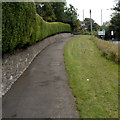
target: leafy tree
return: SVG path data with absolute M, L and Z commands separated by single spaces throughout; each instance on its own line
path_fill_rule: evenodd
M 52 6 L 54 10 L 54 12 L 56 19 L 57 22 L 65 22 L 65 16 L 66 18 L 65 14 L 64 9 L 65 11 L 65 3 L 63 2 L 54 2 L 52 5 Z
M 120 39 L 120 13 L 117 13 L 111 20 L 112 25 L 109 27 L 112 28 L 116 37 Z
M 117 38 L 118 38 L 119 41 L 120 37 L 120 1 L 119 0 L 115 0 L 117 1 L 116 6 L 112 9 L 116 11 L 114 12 L 110 21 L 111 22 L 107 22 L 103 24 L 100 28 L 100 30 L 105 29 L 106 30 L 105 39 L 111 39 L 112 37 Z M 111 31 L 114 31 L 114 36 L 111 36 Z
M 110 20 L 111 23 L 110 28 L 111 30 L 111 27 L 114 32 L 116 38 L 120 39 L 120 1 L 118 0 L 117 1 L 116 7 L 114 7 L 115 12 L 116 11 L 111 19 L 111 22 Z
M 111 37 L 111 32 L 113 29 L 111 26 L 111 25 L 110 21 L 105 21 L 107 22 L 104 22 L 102 26 L 99 27 L 99 29 L 100 31 L 104 29 L 105 29 L 105 35 L 104 39 L 107 40 L 111 39 L 112 35 Z
M 41 3 L 36 3 L 36 10 L 38 14 L 42 17 L 43 17 L 43 18 L 45 21 L 52 22 L 56 20 L 56 18 L 52 4 L 53 6 L 53 3 L 49 2 L 43 2 Z
M 120 12 L 120 1 L 118 0 L 117 0 L 116 7 L 112 8 L 115 10 Z
M 58 22 L 62 22 L 70 24 L 72 29 L 73 30 L 77 31 L 78 30 L 80 26 L 80 22 L 78 18 L 77 20 L 78 15 L 77 13 L 77 9 L 73 8 L 75 7 L 70 4 L 69 7 L 66 7 L 66 4 L 63 2 L 45 2 L 39 3 L 41 2 L 37 3 L 36 2 L 36 7 L 37 13 L 41 16 L 42 16 L 45 21 L 53 22 L 54 21 Z
M 90 23 L 91 19 L 89 18 L 85 18 L 84 23 L 85 23 L 85 27 L 90 33 L 91 29 L 91 24 Z M 99 26 L 92 18 L 92 27 L 93 31 L 97 31 L 97 30 Z
M 66 18 L 65 22 L 69 23 L 71 25 L 72 29 L 73 30 L 77 29 L 78 26 L 80 26 L 80 21 L 76 18 L 78 18 L 77 9 L 73 8 L 75 7 L 70 4 L 68 8 L 67 7 L 65 11 L 66 15 Z

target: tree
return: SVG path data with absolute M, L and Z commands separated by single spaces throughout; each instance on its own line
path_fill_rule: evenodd
M 91 29 L 91 26 L 90 21 L 92 20 L 92 27 L 93 31 L 97 31 L 97 30 L 99 26 L 93 19 L 87 18 L 86 17 L 84 21 L 85 25 L 85 27 L 90 33 Z
M 111 22 L 111 26 L 109 27 L 113 28 L 114 33 L 116 37 L 116 38 L 120 39 L 120 13 L 117 13 L 113 18 L 112 16 Z
M 56 18 L 52 4 L 53 6 L 53 3 L 49 2 L 43 2 L 41 3 L 36 3 L 36 10 L 38 14 L 42 17 L 43 17 L 43 18 L 45 21 L 52 22 L 56 20 Z
M 72 29 L 73 30 L 77 31 L 80 27 L 80 22 L 78 18 L 77 9 L 73 8 L 75 7 L 70 4 L 69 7 L 66 7 L 66 4 L 63 2 L 45 2 L 39 3 L 41 2 L 37 3 L 36 4 L 36 8 L 37 12 L 45 21 L 54 22 L 54 21 L 58 22 L 62 22 L 70 24 Z
M 77 9 L 73 8 L 75 7 L 70 4 L 68 8 L 67 7 L 65 11 L 66 17 L 66 18 L 65 22 L 70 24 L 72 28 L 72 30 L 78 29 L 76 28 L 80 26 L 80 21 L 78 19 Z
M 112 9 L 120 12 L 120 1 L 118 0 L 117 0 L 116 7 L 115 7 Z
M 105 35 L 104 39 L 107 40 L 111 39 L 111 32 L 113 29 L 111 26 L 111 25 L 110 21 L 105 21 L 107 22 L 104 22 L 102 26 L 99 27 L 99 31 L 103 31 L 101 30 L 105 29 Z
M 57 22 L 65 22 L 65 11 L 64 13 L 65 7 L 65 3 L 63 2 L 54 2 L 52 5 L 52 6 L 54 10 L 54 12 L 56 19 Z
M 120 1 L 118 0 L 117 1 L 116 7 L 112 8 L 116 11 L 113 15 L 113 18 L 112 16 L 110 23 L 111 21 L 111 24 L 109 28 L 113 30 L 116 38 L 118 38 L 120 41 Z

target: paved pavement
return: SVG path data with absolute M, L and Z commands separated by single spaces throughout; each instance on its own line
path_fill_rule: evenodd
M 71 39 L 74 37 L 70 37 L 72 38 L 67 38 L 57 42 L 51 45 L 44 50 L 37 56 L 29 67 L 23 74 L 15 83 L 12 87 L 6 94 L 3 98 L 3 103 L 2 101 L 3 109 L 3 118 L 78 118 L 79 116 L 75 106 L 75 98 L 74 98 L 68 85 L 67 77 L 64 66 L 63 49 L 64 45 Z
M 116 44 L 120 44 L 120 41 L 110 41 L 110 43 Z

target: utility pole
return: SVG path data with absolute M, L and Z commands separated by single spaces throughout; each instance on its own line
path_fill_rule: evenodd
M 91 8 L 90 10 L 90 21 L 91 31 L 91 35 L 92 33 L 92 24 L 91 13 Z
M 84 20 L 84 8 L 83 10 L 83 22 Z
M 102 8 L 101 10 L 101 27 L 102 25 Z

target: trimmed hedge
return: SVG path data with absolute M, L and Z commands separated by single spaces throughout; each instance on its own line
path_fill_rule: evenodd
M 46 22 L 36 13 L 36 9 L 35 4 L 34 2 L 3 2 L 2 5 L 2 10 L 3 8 L 2 15 L 2 49 L 3 53 L 9 52 L 13 52 L 16 48 L 22 48 L 29 45 L 32 45 L 38 41 L 43 39 L 51 35 L 63 32 L 70 32 L 71 30 L 71 29 L 70 25 L 58 22 L 54 22 L 48 23 L 50 22 Z

